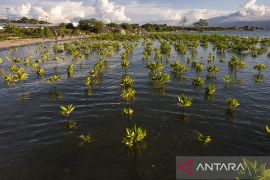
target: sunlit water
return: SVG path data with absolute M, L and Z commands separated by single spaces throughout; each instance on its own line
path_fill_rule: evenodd
M 262 83 L 255 83 L 254 76 L 258 73 L 253 70 L 253 66 L 258 63 L 263 63 L 270 67 L 270 59 L 265 55 L 254 58 L 244 56 L 240 57 L 247 62 L 247 68 L 238 72 L 235 80 L 229 88 L 224 87 L 223 76 L 228 74 L 227 62 L 233 54 L 228 51 L 225 56 L 217 56 L 215 63 L 220 69 L 215 82 L 216 90 L 214 97 L 210 100 L 205 97 L 204 88 L 195 89 L 192 85 L 192 79 L 198 75 L 195 71 L 191 70 L 182 76 L 186 79 L 179 80 L 174 78 L 165 86 L 165 90 L 155 89 L 152 85 L 148 70 L 146 66 L 147 62 L 143 61 L 143 48 L 139 43 L 134 53 L 129 59 L 131 63 L 127 73 L 135 79 L 136 99 L 130 106 L 135 109 L 135 113 L 130 121 L 121 114 L 121 109 L 127 105 L 120 98 L 120 82 L 124 71 L 121 67 L 119 52 L 110 58 L 106 58 L 107 63 L 100 83 L 92 89 L 93 96 L 86 97 L 83 80 L 89 73 L 90 69 L 97 60 L 97 56 L 91 56 L 84 59 L 72 60 L 76 67 L 74 78 L 66 78 L 66 66 L 70 64 L 71 57 L 67 55 L 68 61 L 49 62 L 46 68 L 45 78 L 56 73 L 64 77 L 62 81 L 56 85 L 55 90 L 53 85 L 47 84 L 45 79 L 38 78 L 33 72 L 26 81 L 14 87 L 7 87 L 1 79 L 0 84 L 0 175 L 0 180 L 22 180 L 36 179 L 40 180 L 85 179 L 175 179 L 175 156 L 192 155 L 269 155 L 270 149 L 270 138 L 265 134 L 264 129 L 265 124 L 269 124 L 270 106 L 270 68 L 264 72 L 265 77 Z M 135 155 L 131 155 L 126 147 L 121 142 L 126 128 L 136 123 L 147 130 L 148 134 L 145 140 L 147 146 Z M 63 122 L 67 119 L 60 115 L 58 106 L 72 104 L 77 107 L 70 118 L 77 122 L 77 129 L 69 131 L 62 128 Z M 194 100 L 192 106 L 183 114 L 177 105 L 177 95 L 185 94 Z M 237 98 L 241 104 L 233 116 L 226 114 L 227 105 L 225 101 L 229 97 Z M 198 131 L 211 136 L 213 141 L 205 147 L 195 139 Z M 89 131 L 93 137 L 93 143 L 81 145 L 78 136 Z M 205 56 L 204 64 L 207 68 L 207 58 L 209 52 L 213 52 L 211 46 L 207 49 L 199 48 L 199 56 Z M 30 48 L 19 48 L 19 52 L 22 57 L 35 50 L 35 45 Z M 171 73 L 170 62 L 163 61 L 164 67 L 164 72 Z M 174 51 L 172 61 L 179 58 L 184 64 L 187 57 L 178 57 Z M 207 73 L 205 69 L 201 76 L 209 83 L 206 79 Z M 226 63 L 220 63 L 219 58 L 226 58 Z M 59 94 L 57 98 L 52 95 L 56 90 Z M 2 57 L 6 56 L 8 52 L 2 51 Z M 154 46 L 160 46 L 156 42 Z M 5 69 L 4 64 L 1 69 Z

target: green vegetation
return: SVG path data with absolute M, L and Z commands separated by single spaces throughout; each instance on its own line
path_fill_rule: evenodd
M 212 140 L 211 136 L 207 135 L 203 135 L 200 131 L 198 131 L 197 136 L 197 140 L 205 145 L 209 144 Z
M 260 75 L 262 71 L 266 70 L 267 68 L 267 66 L 263 64 L 258 64 L 253 67 L 255 71 L 256 70 L 257 70 L 259 74 Z
M 202 87 L 204 84 L 204 80 L 202 78 L 198 77 L 196 78 L 194 78 L 192 82 L 193 85 L 197 87 Z
M 270 129 L 267 124 L 266 126 L 265 124 L 265 130 L 268 135 L 270 135 Z
M 235 110 L 240 104 L 238 100 L 236 99 L 230 98 L 230 97 L 226 100 L 229 110 Z
M 205 94 L 210 96 L 214 94 L 216 90 L 214 85 L 209 85 L 206 87 Z
M 244 171 L 240 171 L 239 175 L 235 178 L 238 180 L 248 179 L 252 179 L 265 180 L 270 178 L 270 169 L 266 168 L 266 164 L 258 164 L 256 161 L 252 162 L 246 159 L 243 159 L 244 169 L 245 169 Z
M 134 111 L 134 109 L 127 107 L 129 108 L 123 108 L 122 113 L 123 111 L 123 114 L 129 118 L 133 115 Z
M 131 128 L 132 129 L 126 128 L 126 134 L 123 139 L 122 142 L 130 148 L 133 148 L 145 138 L 147 134 L 147 131 L 142 129 L 141 127 L 137 127 L 136 124 Z
M 70 115 L 73 111 L 73 110 L 76 108 L 72 106 L 74 105 L 69 105 L 67 106 L 60 106 L 60 111 L 61 109 L 60 113 L 64 116 L 68 116 L 66 117 L 70 116 Z

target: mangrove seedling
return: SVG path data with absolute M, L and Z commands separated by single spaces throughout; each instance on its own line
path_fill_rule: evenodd
M 129 61 L 127 59 L 123 59 L 121 62 L 122 68 L 127 69 L 129 65 Z
M 60 81 L 61 81 L 61 76 L 59 75 L 54 75 L 50 77 L 47 79 L 48 84 L 49 83 L 54 83 Z
M 209 73 L 216 74 L 219 70 L 217 66 L 213 65 L 212 66 L 208 66 L 207 70 Z
M 194 78 L 192 84 L 195 86 L 200 87 L 204 85 L 204 80 L 202 78 L 198 77 L 196 78 Z
M 11 74 L 7 74 L 6 76 L 5 74 L 3 78 L 4 80 L 7 85 L 11 85 L 15 84 L 15 79 L 13 75 Z
M 230 97 L 226 100 L 228 107 L 228 109 L 232 111 L 236 109 L 240 104 L 238 100 L 236 99 L 230 98 Z
M 266 126 L 265 124 L 265 130 L 268 135 L 270 135 L 270 129 L 267 124 Z
M 85 144 L 86 143 L 91 143 L 92 141 L 92 137 L 90 133 L 85 133 L 87 134 L 83 134 L 78 137 L 82 140 L 81 145 Z
M 67 121 L 63 124 L 63 128 L 68 129 L 74 129 L 78 126 L 76 126 L 76 122 L 71 120 L 68 121 Z
M 43 68 L 39 67 L 38 68 L 36 71 L 37 75 L 41 77 L 42 76 L 44 76 L 45 70 Z
M 158 74 L 152 77 L 152 80 L 157 82 L 161 85 L 163 85 L 169 81 L 170 79 L 170 75 L 163 73 L 159 73 L 161 74 Z
M 205 94 L 210 96 L 214 94 L 216 90 L 214 85 L 209 85 L 206 87 Z
M 25 73 L 19 73 L 14 76 L 15 77 L 15 81 L 23 81 L 27 79 L 28 78 L 28 74 L 24 72 Z
M 243 159 L 244 170 L 241 170 L 236 178 L 236 180 L 250 179 L 257 180 L 265 180 L 270 179 L 270 169 L 266 167 L 266 164 L 260 164 L 256 161 L 252 162 L 246 159 Z
M 182 96 L 178 96 L 178 106 L 182 107 L 183 108 L 183 112 L 184 111 L 186 107 L 190 107 L 192 104 L 192 100 L 187 97 L 188 96 L 183 95 Z
M 211 140 L 211 136 L 207 135 L 203 135 L 200 131 L 198 131 L 197 136 L 197 140 L 205 145 L 206 145 L 211 142 L 212 138 Z
M 122 78 L 121 82 L 121 86 L 122 88 L 126 88 L 133 87 L 134 81 L 129 75 L 126 75 Z
M 226 83 L 230 83 L 232 80 L 230 76 L 226 75 L 223 77 L 223 79 Z
M 72 112 L 72 111 L 76 108 L 72 106 L 74 105 L 69 105 L 67 106 L 60 106 L 60 112 L 63 116 L 67 116 L 68 117 Z
M 196 72 L 199 73 L 201 73 L 203 70 L 204 69 L 203 64 L 199 63 L 197 63 L 195 67 L 196 68 Z
M 67 71 L 68 77 L 73 77 L 74 73 L 75 66 L 76 65 L 72 64 L 67 67 Z
M 154 74 L 158 74 L 163 68 L 163 67 L 162 63 L 158 62 L 152 62 L 148 64 L 147 67 L 150 71 L 150 72 Z
M 182 75 L 184 73 L 188 71 L 188 67 L 187 66 L 176 61 L 176 62 L 170 64 L 170 65 L 172 68 L 174 73 L 177 77 Z
M 123 89 L 121 93 L 121 96 L 123 100 L 128 101 L 129 101 L 134 98 L 136 92 L 135 89 L 131 88 L 125 88 L 127 89 Z
M 127 108 L 123 108 L 122 112 L 124 116 L 129 117 L 131 117 L 133 115 L 134 111 L 135 110 L 129 107 Z
M 257 64 L 253 67 L 255 71 L 256 70 L 257 70 L 259 74 L 260 75 L 263 70 L 264 72 L 267 68 L 268 67 L 264 64 Z
M 137 127 L 136 124 L 131 129 L 127 128 L 126 129 L 126 134 L 123 139 L 122 142 L 130 148 L 132 148 L 136 146 L 136 144 L 140 143 L 145 138 L 147 134 L 147 131 L 142 129 L 141 127 Z
M 88 87 L 90 86 L 92 81 L 91 77 L 85 77 L 84 81 L 84 85 Z

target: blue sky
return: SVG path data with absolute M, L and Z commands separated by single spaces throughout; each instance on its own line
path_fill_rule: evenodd
M 1 17 L 5 16 L 4 8 L 10 6 L 12 17 L 17 18 L 24 16 L 42 19 L 48 16 L 51 22 L 71 22 L 76 21 L 81 18 L 97 18 L 107 22 L 111 21 L 120 22 L 126 21 L 139 23 L 143 22 L 160 21 L 180 21 L 184 16 L 188 17 L 189 24 L 199 19 L 206 19 L 214 17 L 228 15 L 232 13 L 240 13 L 238 19 L 248 20 L 261 19 L 270 19 L 270 0 L 0 0 L 0 13 Z

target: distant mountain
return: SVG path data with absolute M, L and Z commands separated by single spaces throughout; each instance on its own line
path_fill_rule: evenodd
M 241 20 L 241 16 L 238 12 L 226 16 L 222 16 L 211 18 L 207 20 L 209 26 L 229 27 L 242 27 L 246 26 L 255 27 L 262 27 L 265 29 L 270 29 L 270 19 L 268 20 Z
M 149 23 L 152 24 L 166 24 L 170 26 L 177 26 L 182 25 L 180 21 L 181 20 L 155 20 L 151 21 L 147 21 L 139 23 L 142 24 L 140 25 Z

